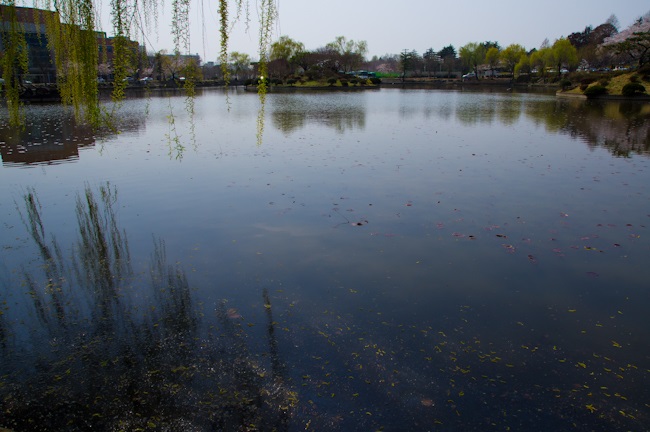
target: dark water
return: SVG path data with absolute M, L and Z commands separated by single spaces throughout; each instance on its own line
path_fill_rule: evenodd
M 25 130 L 0 129 L 0 248 L 0 425 L 17 430 L 330 430 L 357 431 L 648 430 L 650 409 L 649 240 L 650 206 L 650 105 L 638 103 L 588 103 L 539 94 L 383 90 L 351 93 L 270 94 L 265 105 L 262 140 L 258 135 L 259 102 L 254 94 L 205 91 L 194 101 L 194 115 L 188 114 L 183 96 L 171 95 L 126 101 L 114 123 L 120 131 L 91 132 L 58 106 L 28 106 Z

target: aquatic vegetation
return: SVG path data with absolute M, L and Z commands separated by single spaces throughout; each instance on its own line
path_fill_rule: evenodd
M 378 430 L 643 430 L 649 414 L 647 321 L 647 200 L 648 156 L 642 150 L 622 159 L 577 133 L 571 137 L 562 128 L 550 133 L 523 114 L 514 127 L 500 128 L 498 124 L 439 127 L 435 106 L 457 99 L 476 99 L 478 95 L 415 93 L 382 90 L 372 95 L 344 97 L 349 106 L 322 114 L 344 117 L 354 100 L 368 124 L 340 131 L 311 111 L 299 131 L 271 130 L 272 145 L 260 149 L 234 132 L 243 124 L 254 127 L 257 101 L 246 94 L 248 112 L 238 104 L 231 128 L 215 124 L 201 106 L 221 106 L 224 96 L 214 91 L 196 104 L 198 149 L 184 151 L 182 164 L 168 158 L 167 99 L 152 102 L 153 121 L 106 141 L 103 153 L 82 145 L 66 166 L 36 162 L 4 167 L 9 183 L 33 186 L 17 193 L 5 185 L 5 203 L 16 193 L 24 224 L 10 207 L 4 209 L 0 267 L 0 401 L 13 426 L 46 415 L 102 429 L 175 429 Z M 33 144 L 11 150 L 35 153 L 70 130 L 28 129 Z M 288 107 L 272 95 L 266 108 L 289 114 L 312 101 L 323 108 L 342 96 L 319 96 Z M 534 94 L 523 106 L 563 105 Z M 82 172 L 90 191 L 76 182 Z M 85 143 L 82 133 L 65 136 Z M 127 100 L 124 109 L 144 106 Z M 5 131 L 6 142 L 20 136 Z
M 271 300 L 266 290 L 262 293 L 268 325 L 270 363 L 266 365 L 246 344 L 244 330 L 236 319 L 241 317 L 233 307 L 227 310 L 223 304 L 212 311 L 205 311 L 195 303 L 187 277 L 181 267 L 168 265 L 164 241 L 156 241 L 151 259 L 149 287 L 132 272 L 126 233 L 120 230 L 115 211 L 118 190 L 108 184 L 99 187 L 99 198 L 89 186 L 77 199 L 79 239 L 72 261 L 64 256 L 60 245 L 46 234 L 38 198 L 34 190 L 29 190 L 24 197 L 23 221 L 40 253 L 42 274 L 24 269 L 24 285 L 37 321 L 8 322 L 0 313 L 0 354 L 3 359 L 0 380 L 0 391 L 3 416 L 0 425 L 17 430 L 60 430 L 68 428 L 112 430 L 164 428 L 190 430 L 254 428 L 263 429 L 270 425 L 277 430 L 285 430 L 290 412 L 298 402 L 296 395 L 284 381 L 281 353 L 275 340 Z M 149 295 L 142 304 L 134 299 Z

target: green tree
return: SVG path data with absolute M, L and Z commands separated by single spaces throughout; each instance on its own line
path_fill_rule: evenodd
M 57 70 L 57 82 L 64 103 L 72 105 L 79 118 L 97 126 L 102 119 L 97 85 L 98 46 L 97 39 L 97 24 L 104 21 L 96 2 L 85 0 L 48 0 L 42 3 L 51 10 L 34 13 L 34 25 L 45 27 L 49 47 L 53 54 Z M 166 1 L 110 0 L 108 9 L 113 37 L 113 71 L 116 77 L 113 94 L 115 100 L 123 99 L 125 82 L 117 78 L 127 75 L 129 67 L 132 35 L 151 33 L 150 23 L 157 21 L 158 9 Z M 174 42 L 174 52 L 189 53 L 190 0 L 171 0 L 172 18 L 172 34 Z M 220 0 L 219 5 L 219 15 L 221 43 L 221 58 L 225 60 L 230 33 L 244 10 L 248 10 L 250 0 Z M 256 4 L 260 29 L 259 38 L 259 53 L 268 53 L 271 36 L 277 16 L 277 0 L 258 0 Z M 3 38 L 3 65 L 8 68 L 12 65 L 21 64 L 24 58 L 23 50 L 24 38 Z M 4 91 L 11 113 L 11 123 L 17 125 L 20 121 L 18 92 Z M 4 0 L 2 4 L 3 12 L 15 15 L 17 5 L 15 0 Z M 267 58 L 262 54 L 259 65 L 260 74 L 265 75 Z M 257 89 L 262 98 L 267 88 L 261 84 Z M 229 7 L 236 12 L 232 20 Z M 3 17 L 2 22 L 8 21 Z
M 414 70 L 416 62 L 417 62 L 418 56 L 417 52 L 414 49 L 413 51 L 403 50 L 400 56 L 400 68 L 402 72 L 402 80 L 404 80 L 408 71 Z
M 479 43 L 475 42 L 472 42 L 465 45 L 459 49 L 459 56 L 463 64 L 475 73 L 476 78 L 477 80 L 479 75 L 478 70 L 478 66 L 485 62 L 485 57 L 487 50 L 484 44 Z
M 28 49 L 25 37 L 21 30 L 21 25 L 18 19 L 14 3 L 12 1 L 12 7 L 2 7 L 0 17 L 3 23 L 2 33 L 0 36 L 0 41 L 3 49 L 0 58 L 0 64 L 4 81 L 1 86 L 6 96 L 7 104 L 10 116 L 10 124 L 17 125 L 23 121 L 23 116 L 19 99 L 20 88 L 22 85 L 22 75 L 28 72 Z
M 492 77 L 496 76 L 494 70 L 498 67 L 500 60 L 500 51 L 497 47 L 491 46 L 487 51 L 485 57 L 485 61 L 488 65 L 490 69 Z
M 649 62 L 650 62 L 650 32 L 638 32 L 624 41 L 617 44 L 612 45 L 612 50 L 618 54 L 624 54 L 630 57 L 631 59 L 636 61 L 639 67 L 640 67 Z
M 449 77 L 453 70 L 456 63 L 457 58 L 457 54 L 456 50 L 452 45 L 448 45 L 439 51 L 438 55 L 441 59 Z
M 367 41 L 360 41 L 348 40 L 343 36 L 338 36 L 334 41 L 327 44 L 325 48 L 328 49 L 337 54 L 337 61 L 339 68 L 346 72 L 351 71 L 363 62 L 364 58 L 368 51 Z
M 249 75 L 245 72 L 249 72 L 251 68 L 251 60 L 249 55 L 244 53 L 234 51 L 230 53 L 229 58 L 228 65 L 231 71 L 231 74 L 235 76 L 235 80 L 240 80 L 240 74 L 244 73 L 246 79 Z
M 515 73 L 516 74 L 518 75 L 524 73 L 530 73 L 531 68 L 530 65 L 530 60 L 529 56 L 524 53 L 525 54 L 522 54 L 519 60 L 515 66 L 513 72 L 513 77 Z
M 435 71 L 441 64 L 442 60 L 434 50 L 433 48 L 429 48 L 423 55 L 424 66 L 429 76 L 431 76 L 431 71 Z
M 531 53 L 530 58 L 530 65 L 533 69 L 537 69 L 537 73 L 543 78 L 544 82 L 546 82 L 547 76 L 547 70 L 549 66 L 553 64 L 554 58 L 551 47 L 543 47 Z
M 272 60 L 283 60 L 290 64 L 295 64 L 298 57 L 305 53 L 305 48 L 303 43 L 294 40 L 287 36 L 281 36 L 277 41 L 271 44 L 269 59 Z
M 575 66 L 578 62 L 577 50 L 576 49 L 567 38 L 560 38 L 551 46 L 551 58 L 553 59 L 553 63 L 556 67 L 558 78 L 561 74 L 561 70 L 563 66 L 571 67 Z
M 269 72 L 271 76 L 276 76 L 283 77 L 293 72 L 296 67 L 302 63 L 304 63 L 306 52 L 303 44 L 294 40 L 287 36 L 281 36 L 277 41 L 271 44 L 269 58 Z
M 631 25 L 627 28 L 619 33 L 611 36 L 604 41 L 603 45 L 608 48 L 613 52 L 620 55 L 624 55 L 637 62 L 639 67 L 650 61 L 650 11 L 638 19 Z
M 514 76 L 516 65 L 520 63 L 523 55 L 528 59 L 524 47 L 518 44 L 511 44 L 502 51 L 500 56 L 501 60 L 511 74 Z

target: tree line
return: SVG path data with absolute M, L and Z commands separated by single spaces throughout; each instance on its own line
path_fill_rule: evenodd
M 468 71 L 477 79 L 482 76 L 506 75 L 512 77 L 536 74 L 545 80 L 560 76 L 564 72 L 571 70 L 604 70 L 619 65 L 629 65 L 642 66 L 650 61 L 650 11 L 628 27 L 620 31 L 618 19 L 613 15 L 596 27 L 588 26 L 582 31 L 574 32 L 551 43 L 546 38 L 539 47 L 528 50 L 517 42 L 502 48 L 497 41 L 470 42 L 458 48 L 448 45 L 439 50 L 430 48 L 420 55 L 416 50 L 405 50 L 398 54 L 387 54 L 366 59 L 368 47 L 366 41 L 353 41 L 340 36 L 323 47 L 307 51 L 303 44 L 285 35 L 271 44 L 268 56 L 269 75 L 282 78 L 300 71 L 316 79 L 339 72 L 346 73 L 360 68 L 397 76 L 451 77 Z M 247 54 L 232 52 L 228 58 L 227 68 L 236 76 L 252 76 L 255 70 L 250 67 L 251 59 Z

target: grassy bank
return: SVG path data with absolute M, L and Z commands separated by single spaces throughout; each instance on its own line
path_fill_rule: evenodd
M 570 78 L 570 84 L 565 85 L 565 89 L 559 91 L 558 94 L 570 96 L 570 95 L 577 96 L 596 97 L 600 96 L 640 98 L 650 98 L 650 68 L 645 68 L 638 71 L 599 77 L 591 77 L 587 75 L 577 75 Z M 636 89 L 632 93 L 631 89 Z

